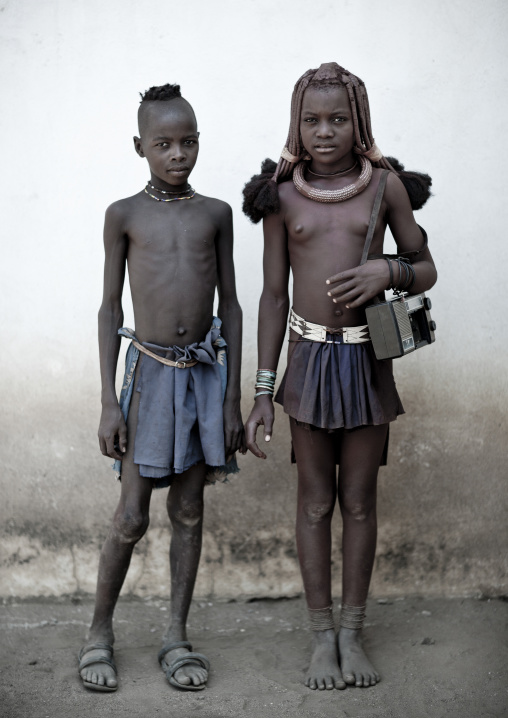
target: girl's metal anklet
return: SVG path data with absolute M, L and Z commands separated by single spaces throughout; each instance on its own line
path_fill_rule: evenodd
M 333 616 L 333 604 L 328 607 L 320 609 L 308 609 L 311 628 L 314 631 L 323 631 L 332 629 L 334 630 L 335 628 Z
M 340 619 L 340 626 L 345 628 L 357 630 L 361 629 L 363 626 L 365 615 L 366 605 L 360 606 L 353 606 L 342 603 Z

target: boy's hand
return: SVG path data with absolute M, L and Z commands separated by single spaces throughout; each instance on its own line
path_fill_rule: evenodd
M 266 459 L 266 454 L 260 450 L 256 442 L 257 429 L 261 425 L 265 426 L 264 437 L 267 442 L 271 440 L 274 418 L 274 409 L 271 396 L 266 395 L 262 395 L 255 400 L 255 404 L 245 425 L 245 431 L 247 447 L 253 454 L 259 458 Z
M 98 433 L 99 443 L 102 454 L 111 458 L 121 460 L 127 448 L 127 428 L 122 413 L 118 404 L 116 406 L 103 408 Z
M 358 308 L 377 295 L 388 288 L 390 278 L 388 264 L 383 258 L 378 260 L 369 260 L 364 264 L 337 274 L 326 280 L 327 285 L 337 285 L 328 289 L 328 296 L 332 297 L 333 301 L 345 304 L 347 308 Z
M 224 406 L 224 430 L 225 452 L 226 458 L 238 451 L 244 455 L 246 452 L 245 437 L 239 401 L 231 403 L 226 400 Z

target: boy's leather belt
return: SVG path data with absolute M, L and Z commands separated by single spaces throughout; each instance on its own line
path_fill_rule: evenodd
M 181 369 L 188 368 L 192 367 L 198 363 L 198 361 L 194 359 L 192 360 L 183 360 L 173 361 L 160 356 L 154 353 L 147 349 L 137 341 L 132 340 L 133 345 L 141 352 L 147 355 L 165 365 L 170 366 Z
M 368 329 L 368 325 L 364 325 L 353 327 L 345 327 L 336 329 L 309 322 L 300 317 L 291 308 L 289 320 L 289 327 L 298 334 L 308 340 L 326 343 L 338 343 L 331 339 L 327 339 L 327 334 L 340 335 L 344 344 L 351 344 L 364 343 L 370 341 L 370 337 Z

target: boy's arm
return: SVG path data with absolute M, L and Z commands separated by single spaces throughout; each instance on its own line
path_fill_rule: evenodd
M 351 269 L 329 278 L 326 283 L 337 285 L 329 290 L 330 296 L 342 302 L 347 302 L 346 307 L 358 308 L 389 287 L 390 275 L 387 260 L 381 259 L 368 261 L 363 265 Z M 386 219 L 400 252 L 421 250 L 424 243 L 424 237 L 414 218 L 407 192 L 400 179 L 391 172 L 388 176 L 384 197 L 386 209 Z M 425 247 L 412 261 L 416 277 L 410 293 L 415 294 L 426 291 L 434 285 L 437 279 L 437 273 L 429 248 Z M 396 286 L 400 279 L 398 265 L 392 261 L 393 281 Z
M 218 304 L 218 313 L 223 323 L 221 331 L 228 346 L 227 373 L 227 385 L 224 403 L 224 432 L 226 457 L 238 450 L 245 454 L 245 446 L 243 426 L 240 407 L 241 389 L 240 379 L 242 347 L 242 311 L 237 297 L 233 253 L 233 235 L 232 212 L 229 205 L 221 205 L 221 211 L 219 219 L 219 228 L 216 240 Z
M 123 230 L 123 212 L 117 203 L 108 208 L 105 219 L 104 236 L 105 260 L 103 297 L 98 317 L 99 352 L 102 389 L 101 393 L 102 411 L 98 434 L 101 453 L 115 459 L 121 459 L 127 447 L 127 430 L 115 391 L 115 380 L 117 363 L 121 339 L 117 332 L 123 323 L 122 294 L 125 275 L 127 240 Z
M 263 274 L 264 280 L 263 289 L 259 305 L 258 330 L 258 369 L 276 371 L 286 330 L 289 307 L 288 285 L 290 266 L 287 245 L 287 233 L 283 213 L 268 215 L 263 221 L 264 241 Z M 274 414 L 272 396 L 262 395 L 255 399 L 255 404 L 246 424 L 246 432 L 247 448 L 259 458 L 265 459 L 266 455 L 261 451 L 256 442 L 257 427 L 263 424 L 265 441 L 269 441 L 272 433 Z

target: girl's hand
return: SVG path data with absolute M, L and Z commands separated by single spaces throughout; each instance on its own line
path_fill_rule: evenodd
M 263 425 L 265 429 L 264 434 L 265 441 L 270 441 L 272 433 L 274 417 L 274 409 L 271 396 L 266 395 L 262 395 L 255 400 L 255 404 L 245 425 L 245 434 L 247 447 L 253 454 L 259 458 L 266 459 L 266 454 L 260 450 L 256 442 L 256 437 L 258 426 Z
M 326 280 L 326 285 L 337 285 L 330 288 L 327 293 L 335 302 L 345 304 L 346 308 L 358 308 L 389 287 L 390 278 L 388 265 L 385 259 L 368 260 L 365 264 L 345 271 L 333 276 Z

